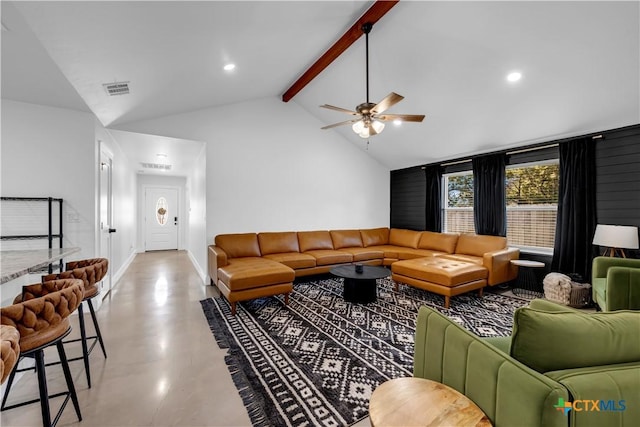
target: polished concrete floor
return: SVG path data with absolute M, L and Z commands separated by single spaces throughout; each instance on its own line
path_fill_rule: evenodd
M 215 287 L 203 285 L 185 251 L 169 251 L 139 254 L 97 312 L 108 355 L 106 361 L 97 345 L 91 356 L 92 389 L 88 389 L 82 362 L 71 362 L 71 368 L 84 421 L 78 422 L 71 401 L 66 407 L 58 426 L 242 426 L 251 425 L 248 416 L 224 362 L 225 351 L 219 349 L 209 329 L 199 301 L 216 293 Z M 20 408 L 4 411 L 0 415 L 0 426 L 42 426 L 40 408 L 37 403 Z M 37 397 L 37 382 L 35 374 L 27 372 L 13 387 L 9 396 L 9 403 Z M 46 368 L 50 394 L 64 390 L 64 378 L 59 365 Z M 70 344 L 67 351 L 71 356 L 79 354 L 80 345 Z M 52 399 L 52 412 L 56 411 L 64 398 Z M 57 358 L 57 353 L 47 351 L 46 357 Z M 72 325 L 77 326 L 77 317 L 73 317 Z M 87 315 L 88 325 L 93 325 Z M 74 336 L 78 328 L 74 327 Z

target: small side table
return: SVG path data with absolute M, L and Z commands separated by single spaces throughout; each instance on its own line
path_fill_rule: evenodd
M 512 292 L 516 295 L 531 298 L 540 298 L 544 297 L 544 292 L 542 284 L 538 280 L 536 276 L 535 269 L 545 267 L 545 264 L 539 261 L 523 260 L 517 259 L 519 260 L 510 260 L 511 264 L 519 267 L 518 278 Z
M 411 426 L 455 426 L 459 427 L 470 426 L 486 427 L 491 426 L 491 422 L 479 407 L 467 397 L 455 390 L 443 384 L 431 380 L 411 377 L 393 379 L 383 383 L 373 391 L 369 405 L 370 422 L 372 427 Z

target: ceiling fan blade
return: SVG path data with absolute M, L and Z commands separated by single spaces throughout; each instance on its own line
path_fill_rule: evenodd
M 375 134 L 379 134 L 378 133 L 371 124 L 368 127 L 369 131 L 369 135 L 372 136 L 377 135 Z
M 388 121 L 397 120 L 409 122 L 422 122 L 426 115 L 421 115 L 399 114 L 383 114 L 385 115 L 375 116 L 376 119 L 383 121 Z
M 356 121 L 360 120 L 359 118 L 357 119 L 349 120 L 337 123 L 336 123 L 322 127 L 321 129 L 328 129 L 344 125 L 356 122 Z
M 371 114 L 377 114 L 381 113 L 402 100 L 404 97 L 398 94 L 392 92 L 388 95 L 371 109 Z
M 357 115 L 358 113 L 354 111 L 326 104 L 320 106 L 321 108 L 325 108 L 341 112 L 353 115 Z

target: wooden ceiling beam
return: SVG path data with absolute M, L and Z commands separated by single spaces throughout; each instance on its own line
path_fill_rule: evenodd
M 368 22 L 374 24 L 392 8 L 400 0 L 377 0 L 347 31 L 337 42 L 331 47 L 307 70 L 302 75 L 282 96 L 283 103 L 290 100 L 337 58 L 350 46 L 364 34 L 361 29 L 362 25 Z

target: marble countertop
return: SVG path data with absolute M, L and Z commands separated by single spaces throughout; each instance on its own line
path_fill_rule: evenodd
M 0 251 L 0 284 L 13 280 L 23 275 L 27 274 L 33 269 L 42 267 L 59 260 L 69 255 L 80 251 L 80 247 L 71 247 L 69 248 L 37 249 L 31 250 L 4 250 Z

